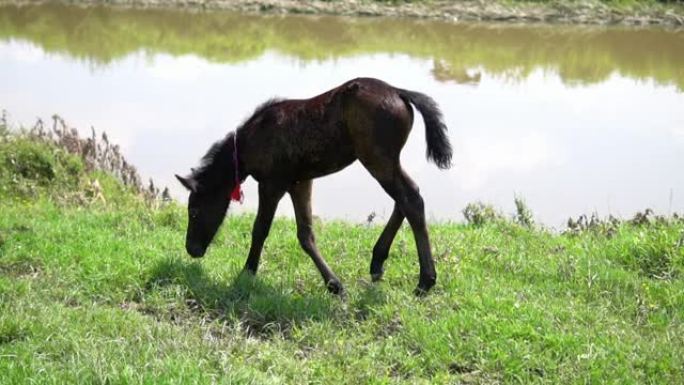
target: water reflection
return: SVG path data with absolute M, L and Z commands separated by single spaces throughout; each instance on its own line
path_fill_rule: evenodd
M 175 56 L 193 54 L 214 62 L 232 63 L 255 59 L 270 50 L 306 61 L 323 60 L 381 52 L 434 60 L 434 76 L 439 80 L 471 83 L 476 81 L 467 74 L 473 68 L 482 68 L 491 74 L 513 79 L 522 79 L 540 68 L 557 73 L 565 84 L 591 84 L 607 80 L 614 72 L 633 79 L 651 80 L 663 85 L 673 84 L 681 91 L 684 85 L 684 32 L 653 29 L 558 26 L 524 26 L 473 24 L 457 24 L 442 22 L 384 18 L 346 18 L 326 16 L 259 16 L 220 12 L 187 12 L 175 10 L 152 10 L 114 9 L 103 7 L 73 7 L 57 4 L 45 4 L 40 6 L 0 7 L 0 39 L 27 39 L 48 52 L 65 53 L 97 65 L 106 65 L 135 52 L 167 53 Z
M 445 174 L 426 162 L 422 122 L 417 121 L 401 160 L 421 187 L 431 219 L 457 218 L 465 203 L 481 199 L 512 211 L 514 193 L 524 196 L 540 220 L 559 226 L 567 216 L 595 211 L 626 216 L 647 206 L 662 212 L 684 209 L 684 176 L 679 170 L 684 161 L 684 95 L 681 91 L 684 62 L 680 33 L 654 30 L 498 27 L 374 19 L 239 16 L 225 13 L 186 14 L 174 11 L 141 11 L 45 6 L 0 9 L 0 107 L 8 109 L 13 120 L 29 123 L 36 117 L 58 112 L 84 131 L 91 125 L 107 131 L 142 173 L 172 187 L 177 196 L 184 194 L 171 175 L 192 168 L 211 143 L 239 124 L 259 103 L 272 96 L 309 97 L 357 76 L 376 76 L 400 86 L 429 93 L 442 104 L 455 148 L 455 167 Z M 392 205 L 379 186 L 357 163 L 339 174 L 315 181 L 314 211 L 323 217 L 362 220 L 374 210 L 381 218 L 390 214 Z M 247 209 L 254 209 L 257 200 L 255 184 L 247 185 Z M 288 201 L 283 199 L 281 214 L 291 212 Z

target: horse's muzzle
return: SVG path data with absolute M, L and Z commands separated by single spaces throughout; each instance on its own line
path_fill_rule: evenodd
M 203 257 L 207 249 L 203 247 L 195 244 L 189 244 L 187 245 L 186 246 L 186 250 L 190 256 L 194 258 L 198 258 Z

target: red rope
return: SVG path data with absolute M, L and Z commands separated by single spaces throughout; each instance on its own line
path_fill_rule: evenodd
M 234 137 L 234 149 L 233 156 L 234 168 L 234 172 L 235 186 L 231 193 L 230 198 L 231 200 L 240 202 L 241 205 L 244 200 L 244 195 L 241 189 L 238 170 L 238 155 L 237 136 L 237 132 L 235 132 Z

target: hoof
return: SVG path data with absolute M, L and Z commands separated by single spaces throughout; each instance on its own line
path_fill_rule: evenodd
M 420 287 L 416 287 L 413 292 L 413 294 L 417 297 L 425 297 L 428 293 L 429 289 L 427 290 L 424 289 Z
M 370 274 L 373 282 L 376 282 L 383 278 L 384 273 L 384 269 L 382 265 L 378 266 L 377 267 L 372 264 L 370 270 Z
M 426 295 L 435 284 L 436 282 L 436 278 L 437 277 L 434 276 L 430 277 L 421 277 L 421 278 L 418 285 L 414 291 L 414 295 L 421 297 Z
M 254 270 L 248 267 L 244 267 L 242 271 L 243 274 L 250 276 L 256 276 L 257 273 L 256 270 Z
M 326 286 L 329 292 L 336 295 L 343 297 L 345 293 L 344 287 L 342 285 L 338 280 L 331 280 L 326 283 Z

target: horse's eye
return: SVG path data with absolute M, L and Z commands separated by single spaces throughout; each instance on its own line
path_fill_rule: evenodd
M 194 219 L 198 217 L 199 215 L 199 210 L 195 208 L 191 208 L 190 210 L 189 208 L 189 214 L 190 218 Z

